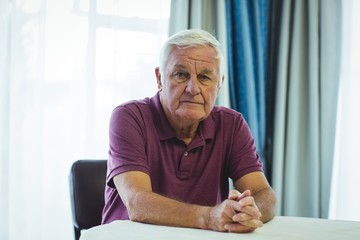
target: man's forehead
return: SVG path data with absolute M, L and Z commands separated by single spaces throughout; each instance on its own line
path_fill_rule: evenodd
M 173 47 L 169 55 L 168 60 L 166 64 L 171 69 L 189 69 L 195 66 L 198 70 L 205 71 L 209 72 L 214 71 L 219 67 L 219 59 L 216 58 L 215 50 L 211 52 L 212 47 L 208 46 L 194 46 L 196 47 L 181 48 Z
M 195 64 L 197 69 L 202 72 L 205 73 L 213 73 L 214 71 L 214 66 L 208 66 L 208 65 L 206 66 L 202 64 Z M 173 65 L 173 69 L 177 70 L 175 69 L 187 70 L 192 67 L 193 66 L 191 66 L 187 64 L 180 63 L 176 63 Z
M 217 59 L 217 55 L 216 51 L 213 47 L 206 45 L 197 45 L 199 46 L 179 47 L 173 46 L 170 51 L 169 53 L 170 57 L 171 55 L 181 57 L 186 57 L 186 56 L 194 59 L 195 60 L 204 60 L 211 61 L 211 59 Z

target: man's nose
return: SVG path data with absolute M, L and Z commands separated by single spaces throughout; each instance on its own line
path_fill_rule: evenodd
M 186 92 L 190 93 L 192 95 L 196 95 L 200 93 L 200 88 L 199 83 L 196 77 L 192 77 L 188 80 L 186 88 Z

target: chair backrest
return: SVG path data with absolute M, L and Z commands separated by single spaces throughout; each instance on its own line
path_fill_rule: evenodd
M 69 177 L 72 214 L 73 220 L 74 230 L 76 240 L 80 238 L 81 230 L 90 228 L 101 224 L 103 205 L 104 207 L 104 193 L 106 178 L 107 160 L 78 160 L 72 165 Z

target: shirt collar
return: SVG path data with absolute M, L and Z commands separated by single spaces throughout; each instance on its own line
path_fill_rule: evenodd
M 150 99 L 150 108 L 153 116 L 154 122 L 158 124 L 156 130 L 160 140 L 165 140 L 177 137 L 169 122 L 167 119 L 160 100 L 159 91 L 157 94 Z M 215 121 L 213 118 L 213 114 L 214 108 L 209 116 L 204 120 L 200 122 L 197 133 L 194 139 L 195 141 L 213 139 L 215 135 L 216 127 Z
M 153 116 L 154 122 L 156 125 L 156 129 L 158 136 L 160 140 L 164 140 L 176 137 L 176 136 L 170 124 L 167 119 L 160 101 L 159 92 L 157 92 L 157 94 L 150 99 L 150 108 Z

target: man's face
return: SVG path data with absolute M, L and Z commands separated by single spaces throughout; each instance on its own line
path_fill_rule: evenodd
M 158 68 L 156 70 L 157 79 L 161 102 L 165 112 L 170 121 L 188 121 L 198 122 L 206 118 L 210 113 L 215 104 L 220 89 L 219 80 L 220 82 L 219 65 L 219 61 L 216 57 L 216 52 L 211 46 L 198 46 L 184 49 L 172 48 L 170 55 L 163 72 L 164 76 L 161 75 Z

